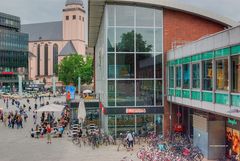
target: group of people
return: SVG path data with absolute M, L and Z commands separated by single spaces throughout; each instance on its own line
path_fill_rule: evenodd
M 4 112 L 0 112 L 0 118 L 2 122 L 3 122 L 5 127 L 8 126 L 10 128 L 14 129 L 14 127 L 18 128 L 16 129 L 23 128 L 23 119 L 21 114 L 19 114 L 16 110 L 14 114 L 12 111 L 10 112 L 7 113 L 7 112 L 2 113 Z

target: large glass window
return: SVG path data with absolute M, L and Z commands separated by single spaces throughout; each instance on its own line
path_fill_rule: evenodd
M 212 66 L 212 60 L 206 60 L 208 61 L 203 61 L 202 65 L 203 67 L 203 90 L 212 90 L 213 82 L 212 78 L 213 80 Z
M 174 66 L 170 66 L 169 69 L 169 88 L 174 88 Z
M 194 64 L 192 64 L 192 88 L 200 88 L 200 64 L 198 63 Z
M 232 61 L 231 65 L 232 63 L 232 71 L 231 69 L 232 73 L 232 91 L 235 92 L 240 93 L 240 57 L 239 55 L 237 56 L 233 56 L 231 60 Z
M 149 52 L 153 51 L 154 45 L 154 34 L 153 29 L 144 29 L 140 28 L 142 29 L 137 29 L 136 32 L 137 32 L 136 35 L 136 51 L 139 52 Z
M 140 78 L 154 78 L 154 55 L 152 54 L 136 54 L 136 72 L 137 76 L 135 77 Z
M 136 26 L 154 26 L 154 10 L 149 8 L 137 7 L 136 8 Z
M 162 54 L 156 54 L 155 60 L 156 70 L 156 78 L 162 78 Z
M 177 66 L 176 67 L 176 87 L 180 87 L 181 89 L 181 80 L 182 74 L 182 70 L 180 65 L 179 65 Z
M 228 59 L 225 59 L 221 60 L 216 60 L 216 87 L 217 90 L 226 90 L 230 89 L 228 87 Z
M 117 52 L 133 52 L 134 50 L 134 29 L 132 28 L 117 28 L 116 31 L 116 46 Z
M 115 16 L 114 18 L 115 12 L 114 14 L 115 11 L 114 10 L 115 6 L 108 5 L 108 26 L 114 26 L 114 22 Z
M 134 81 L 132 80 L 117 80 L 116 92 L 116 96 L 117 98 L 116 97 L 117 106 L 134 106 L 135 97 L 134 94 L 135 96 L 134 92 L 135 94 L 134 86 Z
M 156 27 L 162 27 L 163 14 L 161 10 L 155 10 L 155 23 Z
M 108 54 L 108 78 L 115 78 L 115 65 L 114 54 Z
M 116 55 L 116 77 L 119 78 L 134 78 L 134 54 L 125 54 L 121 53 Z
M 162 89 L 163 89 L 162 85 L 162 81 L 161 80 L 157 80 L 156 83 L 156 105 L 163 105 L 163 94 L 162 96 L 163 92 Z
M 134 24 L 134 10 L 132 6 L 123 6 L 117 5 L 116 8 L 116 25 L 119 26 L 133 26 Z
M 190 64 L 183 64 L 183 88 L 185 89 L 189 89 L 190 87 Z
M 136 102 L 137 106 L 143 106 L 150 105 L 154 105 L 154 81 L 152 80 L 137 80 L 136 85 L 137 83 L 136 92 Z
M 155 48 L 156 52 L 162 52 L 162 43 L 163 45 L 162 40 L 162 29 L 155 29 Z
M 53 46 L 53 73 L 57 75 L 58 73 L 58 46 L 59 45 L 55 44 Z
M 44 68 L 44 75 L 48 75 L 48 46 L 49 45 L 45 44 L 44 49 L 44 65 L 45 63 Z
M 110 80 L 109 82 L 108 80 L 108 106 L 115 106 L 115 81 L 114 80 Z
M 40 44 L 38 44 L 37 49 L 37 75 L 40 76 Z
M 114 39 L 114 28 L 108 28 L 108 41 L 107 39 L 108 51 L 110 52 L 114 52 L 115 48 Z

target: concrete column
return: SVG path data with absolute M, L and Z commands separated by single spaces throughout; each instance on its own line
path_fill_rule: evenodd
M 18 75 L 18 83 L 19 95 L 22 96 L 22 75 Z

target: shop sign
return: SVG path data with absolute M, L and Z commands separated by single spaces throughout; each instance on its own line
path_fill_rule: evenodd
M 131 114 L 142 113 L 146 113 L 146 109 L 144 108 L 127 108 L 126 111 L 127 114 Z
M 3 72 L 0 74 L 5 75 L 13 75 L 15 73 L 13 72 Z
M 228 118 L 228 121 L 227 122 L 232 125 L 237 125 L 237 121 L 233 119 Z
M 76 88 L 73 86 L 66 86 L 66 99 L 69 100 L 74 100 L 75 96 L 75 94 Z

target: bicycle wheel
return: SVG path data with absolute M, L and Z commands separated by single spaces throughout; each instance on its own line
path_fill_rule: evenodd
M 79 138 L 73 138 L 72 141 L 72 143 L 76 145 L 79 144 L 80 140 L 79 142 Z

